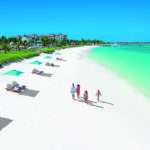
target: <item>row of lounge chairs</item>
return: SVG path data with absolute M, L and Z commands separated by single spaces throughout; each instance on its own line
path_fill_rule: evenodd
M 26 89 L 26 86 L 25 85 L 21 85 L 16 82 L 17 81 L 12 81 L 12 83 L 11 84 L 7 84 L 5 89 L 8 91 L 12 91 L 15 92 L 20 93 Z M 44 72 L 39 70 L 35 68 L 32 70 L 32 74 L 35 74 L 40 75 L 44 73 Z M 52 66 L 52 67 L 56 66 L 52 63 L 47 62 L 45 65 L 48 66 Z M 62 60 L 64 59 L 59 58 L 56 58 L 56 60 Z
M 34 74 L 40 75 L 45 72 L 39 70 L 35 68 L 32 70 L 33 75 Z M 54 63 L 50 63 L 48 62 L 44 65 L 46 66 L 50 66 L 54 67 L 55 66 Z
M 25 85 L 21 85 L 19 84 L 15 81 L 13 81 L 12 84 L 7 84 L 6 88 L 4 88 L 8 91 L 12 91 L 14 92 L 21 93 L 24 89 L 25 91 L 26 86 Z

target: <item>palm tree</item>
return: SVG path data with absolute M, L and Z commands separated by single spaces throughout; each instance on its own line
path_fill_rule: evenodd
M 37 42 L 39 39 L 39 37 L 37 37 L 34 42 L 35 46 L 36 45 L 39 43 Z
M 58 44 L 58 41 L 55 39 L 53 39 L 53 44 Z
M 86 43 L 84 39 L 82 37 L 81 42 L 84 46 L 85 44 Z
M 41 40 L 42 46 L 46 46 L 45 38 L 43 37 L 41 37 Z
M 19 42 L 16 46 L 16 49 L 19 49 L 17 50 L 21 49 L 20 44 Z
M 54 39 L 50 38 L 48 40 L 48 44 L 52 44 L 53 40 Z
M 6 51 L 5 52 L 5 54 L 8 50 L 9 52 L 11 48 L 8 44 L 4 43 L 3 45 L 2 43 L 2 50 Z
M 45 41 L 45 42 L 46 47 L 49 43 L 49 40 L 46 36 Z
M 9 37 L 8 40 L 9 44 L 11 42 L 13 42 L 13 38 L 11 37 Z
M 64 41 L 62 41 L 60 42 L 61 46 L 66 46 L 68 44 Z
M 28 45 L 28 43 L 25 39 L 25 41 L 23 41 L 23 44 L 25 48 L 25 50 Z
M 12 38 L 12 42 L 16 45 L 18 43 L 19 39 L 15 38 Z
M 41 39 L 38 37 L 34 40 L 37 41 Z
M 23 45 L 23 41 L 19 39 L 18 42 L 20 45 Z
M 33 42 L 31 39 L 28 43 L 31 47 L 33 43 Z
M 8 41 L 6 37 L 4 36 L 1 37 L 2 44 L 9 42 Z

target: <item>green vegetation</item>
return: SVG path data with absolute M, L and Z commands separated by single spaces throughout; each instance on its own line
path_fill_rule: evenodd
M 83 38 L 80 40 L 71 40 L 73 39 L 70 40 L 58 42 L 56 39 L 46 38 L 48 37 L 42 37 L 41 40 L 42 46 L 45 47 L 51 45 L 58 45 L 62 46 L 75 45 L 76 48 L 76 45 L 94 45 L 105 44 L 105 42 L 101 40 L 95 40 L 97 39 L 92 40 L 88 39 L 88 40 L 83 39 Z
M 10 37 L 8 38 L 4 36 L 3 36 L 1 37 L 0 38 L 0 67 L 5 64 L 8 63 L 15 61 L 22 60 L 25 58 L 27 58 L 39 55 L 38 51 L 42 52 L 43 53 L 52 53 L 56 50 L 64 49 L 72 47 L 78 47 L 86 45 L 95 45 L 102 44 L 106 43 L 100 40 L 92 40 L 88 39 L 88 40 L 83 39 L 79 40 L 70 40 L 62 41 L 60 42 L 53 38 L 43 37 L 39 38 L 39 36 L 37 39 L 28 41 L 24 40 L 23 42 L 20 38 L 12 37 Z M 23 49 L 27 49 L 30 47 L 37 45 L 37 41 L 40 40 L 41 42 L 41 46 L 44 47 L 37 50 L 25 50 Z
M 58 41 L 55 39 L 44 37 L 42 37 L 41 40 L 42 46 L 46 46 L 52 44 L 58 44 Z
M 68 45 L 70 46 L 66 46 L 54 47 L 50 47 L 40 48 L 39 51 L 43 53 L 52 53 L 56 50 L 64 49 L 74 47 L 79 47 L 84 45 Z
M 36 51 L 39 51 L 45 53 L 51 53 L 55 51 L 55 50 L 66 49 L 64 48 L 78 47 L 82 45 L 71 45 L 73 46 L 69 45 L 71 46 L 67 46 L 53 47 L 41 48 L 37 50 L 26 50 L 12 51 L 0 52 L 0 67 L 2 67 L 2 65 L 12 62 L 17 61 L 23 60 L 24 58 L 28 58 L 36 56 L 37 56 L 40 54 Z
M 80 47 L 84 45 L 70 45 L 68 46 L 69 48 L 74 47 Z
M 40 54 L 36 51 L 30 50 L 23 50 L 19 51 L 12 51 L 4 53 L 2 51 L 0 54 L 0 67 L 2 67 L 2 65 L 15 61 L 19 60 L 23 60 L 25 58 L 29 58 L 34 56 L 38 56 Z
M 46 53 L 51 53 L 55 51 L 56 49 L 56 47 L 46 47 L 48 48 L 44 47 L 46 48 L 42 48 L 38 49 L 41 51 L 39 52 Z
M 11 48 L 8 44 L 4 43 L 3 45 L 2 43 L 2 48 L 5 52 L 6 54 L 6 52 L 11 50 Z

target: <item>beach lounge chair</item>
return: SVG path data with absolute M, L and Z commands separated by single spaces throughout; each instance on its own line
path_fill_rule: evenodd
M 48 66 L 52 65 L 48 62 L 44 65 Z
M 12 84 L 14 87 L 19 87 L 17 88 L 25 89 L 27 87 L 24 85 L 20 85 L 15 81 L 13 81 Z
M 41 75 L 43 72 L 44 71 L 40 71 L 36 69 L 34 69 L 33 68 L 32 73 L 35 74 Z
M 45 65 L 48 66 L 52 66 L 53 68 L 54 64 L 52 63 L 47 62 Z
M 5 88 L 7 91 L 11 91 L 19 93 L 23 91 L 21 90 L 23 89 L 15 87 L 10 84 L 7 84 L 7 87 Z

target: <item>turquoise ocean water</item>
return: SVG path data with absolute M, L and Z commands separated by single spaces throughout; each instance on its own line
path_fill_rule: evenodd
M 93 49 L 88 55 L 88 57 L 109 68 L 114 72 L 118 74 L 119 76 L 127 81 L 132 85 L 135 87 L 146 96 L 150 98 L 150 44 L 133 44 L 131 45 L 121 45 L 117 47 L 98 47 Z

